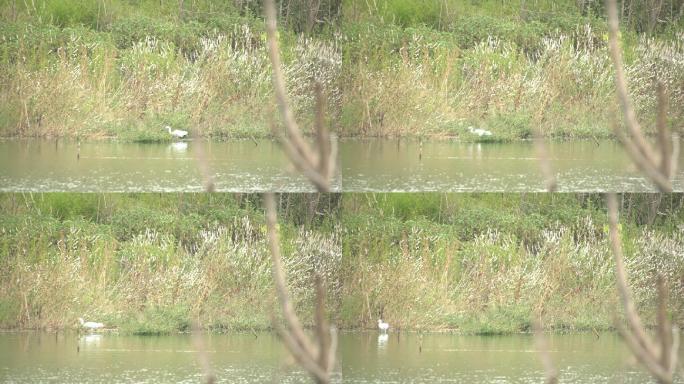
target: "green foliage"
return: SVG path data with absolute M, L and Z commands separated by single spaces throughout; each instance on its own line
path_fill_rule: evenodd
M 73 328 L 79 316 L 95 318 L 126 333 L 147 334 L 162 334 L 187 330 L 189 318 L 200 319 L 207 328 L 244 330 L 269 327 L 270 295 L 272 291 L 271 270 L 260 195 L 198 194 L 72 194 L 57 193 L 29 195 L 0 194 L 0 310 L 0 328 Z M 308 310 L 313 302 L 310 291 L 313 268 L 297 267 L 310 265 L 330 279 L 332 297 L 335 287 L 331 256 L 338 255 L 333 216 L 339 198 L 332 195 L 302 195 L 281 195 L 279 206 L 288 207 L 281 212 L 279 229 L 285 263 L 288 267 L 293 297 L 300 307 Z M 309 217 L 309 210 L 289 208 L 291 206 L 312 207 L 329 219 Z
M 128 334 L 141 335 L 162 335 L 190 330 L 190 321 L 187 315 L 188 309 L 181 306 L 160 308 L 154 307 L 148 307 L 136 315 L 116 321 L 120 324 L 121 331 Z
M 436 26 L 440 20 L 441 5 L 437 2 L 433 1 L 426 1 L 420 2 L 409 0 L 382 0 L 375 3 L 379 11 L 379 15 L 385 20 L 396 24 L 405 27 L 420 25 Z
M 343 136 L 455 136 L 465 121 L 477 126 L 496 126 L 500 133 L 491 137 L 460 139 L 497 142 L 528 138 L 530 127 L 538 127 L 545 136 L 561 138 L 612 137 L 610 126 L 613 117 L 605 107 L 607 100 L 614 100 L 611 68 L 608 58 L 603 8 L 551 1 L 536 2 L 533 10 L 525 2 L 384 0 L 371 2 L 324 0 L 314 26 L 309 21 L 306 1 L 290 1 L 280 17 L 280 44 L 294 110 L 304 126 L 309 126 L 313 101 L 311 87 L 312 75 L 324 83 L 329 98 L 327 107 L 333 127 Z M 193 2 L 100 0 L 75 1 L 37 0 L 29 3 L 0 3 L 0 103 L 0 136 L 112 138 L 141 143 L 169 140 L 157 128 L 168 121 L 199 136 L 222 138 L 271 136 L 272 92 L 260 3 L 199 0 Z M 667 23 L 658 23 L 653 41 L 646 41 L 634 30 L 643 30 L 642 21 L 622 33 L 635 103 L 642 120 L 654 122 L 655 98 L 651 82 L 653 67 L 672 91 L 671 111 L 683 110 L 684 98 L 675 91 L 680 83 L 681 60 L 661 60 L 669 54 L 682 55 L 678 40 L 682 25 L 663 10 Z M 684 117 L 683 113 L 672 113 L 673 126 Z M 654 124 L 644 124 L 649 133 Z
M 497 194 L 375 194 L 371 195 L 346 195 L 343 202 L 343 269 L 345 273 L 345 293 L 341 301 L 340 320 L 350 326 L 373 327 L 374 317 L 380 316 L 403 328 L 448 329 L 459 332 L 491 335 L 529 331 L 529 321 L 533 314 L 542 311 L 546 328 L 561 330 L 611 329 L 615 304 L 613 266 L 609 251 L 604 202 L 601 195 Z M 653 314 L 655 271 L 646 265 L 659 265 L 659 273 L 672 276 L 671 297 L 678 296 L 683 288 L 675 277 L 683 266 L 672 257 L 655 251 L 659 246 L 681 252 L 684 243 L 680 233 L 671 227 L 683 213 L 680 207 L 669 211 L 647 227 L 630 217 L 642 217 L 645 201 L 655 202 L 649 195 L 625 195 L 623 205 L 621 232 L 639 306 L 651 322 Z M 671 305 L 674 318 L 683 316 L 681 299 Z M 677 203 L 672 200 L 658 203 L 660 207 L 676 207 Z
M 460 333 L 482 335 L 501 335 L 525 332 L 530 332 L 531 328 L 530 320 L 532 312 L 530 308 L 523 305 L 509 305 L 505 306 L 488 308 L 482 312 L 474 313 L 453 314 L 446 319 L 449 328 L 457 329 Z
M 37 1 L 35 5 L 39 13 L 43 20 L 60 27 L 76 26 L 80 25 L 95 29 L 98 25 L 99 21 L 99 13 L 104 12 L 101 8 L 101 2 L 97 0 L 45 0 L 41 1 Z
M 17 299 L 8 297 L 6 298 L 0 298 L 0 328 L 11 328 L 16 327 L 18 319 L 20 319 L 21 304 Z

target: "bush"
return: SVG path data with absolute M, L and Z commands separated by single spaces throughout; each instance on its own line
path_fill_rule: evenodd
M 96 0 L 44 0 L 41 5 L 39 2 L 38 8 L 42 18 L 59 27 L 85 26 L 95 30 L 99 25 L 98 15 L 103 12 L 100 8 L 100 1 Z

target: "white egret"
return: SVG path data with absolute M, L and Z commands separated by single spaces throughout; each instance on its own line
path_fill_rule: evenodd
M 84 321 L 84 319 L 79 317 L 79 321 L 82 327 L 83 327 L 89 330 L 96 330 L 101 328 L 105 328 L 103 323 L 95 322 L 87 321 L 89 322 Z
M 169 134 L 176 138 L 183 138 L 187 136 L 188 134 L 188 132 L 183 130 L 177 130 L 179 129 L 171 130 L 173 129 L 169 126 L 167 124 L 164 128 L 168 130 Z
M 380 319 L 378 319 L 378 328 L 379 328 L 381 332 L 387 333 L 388 327 L 389 329 L 389 324 L 385 322 L 384 322 Z
M 469 126 L 468 129 L 471 134 L 477 135 L 481 137 L 484 136 L 492 136 L 492 132 L 484 129 L 479 128 L 475 128 L 471 126 Z

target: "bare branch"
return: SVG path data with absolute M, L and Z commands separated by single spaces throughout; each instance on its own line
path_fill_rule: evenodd
M 296 314 L 292 305 L 287 287 L 284 269 L 283 268 L 278 236 L 276 228 L 276 216 L 275 199 L 272 193 L 268 193 L 264 197 L 266 212 L 268 235 L 268 240 L 273 264 L 272 269 L 276 290 L 284 317 L 295 339 L 307 355 L 313 356 L 315 353 L 314 347 L 304 333 L 303 328 Z
M 662 174 L 669 179 L 673 176 L 672 169 L 672 163 L 676 160 L 672 155 L 673 150 L 672 145 L 672 136 L 667 126 L 666 115 L 667 117 L 667 102 L 663 84 L 658 81 L 657 86 L 658 111 L 657 118 L 658 144 L 662 151 L 661 155 L 660 170 Z
M 201 367 L 204 374 L 203 381 L 204 384 L 214 384 L 216 381 L 216 377 L 212 371 L 210 361 L 207 353 L 206 346 L 203 339 L 200 334 L 201 330 L 199 324 L 196 322 L 192 322 L 192 338 L 194 343 L 197 350 L 197 357 Z
M 268 238 L 272 261 L 275 287 L 287 327 L 283 327 L 273 319 L 273 324 L 290 353 L 301 366 L 315 379 L 317 383 L 326 384 L 330 382 L 330 374 L 334 365 L 336 342 L 336 336 L 327 321 L 325 311 L 325 292 L 320 277 L 316 275 L 316 307 L 315 311 L 316 327 L 316 344 L 307 336 L 301 323 L 295 312 L 288 292 L 276 227 L 276 211 L 274 195 L 270 193 L 264 195 L 264 202 L 266 211 Z
M 532 323 L 536 348 L 545 372 L 545 384 L 558 384 L 558 373 L 554 365 L 550 355 L 548 341 L 543 332 L 541 325 L 537 319 L 533 318 Z
M 288 101 L 284 76 L 281 63 L 277 39 L 276 16 L 276 10 L 274 0 L 265 0 L 264 5 L 266 17 L 266 27 L 269 56 L 272 65 L 274 90 L 279 109 L 285 125 L 286 135 L 276 134 L 285 149 L 286 154 L 298 170 L 304 174 L 314 185 L 321 192 L 329 191 L 330 187 L 331 165 L 333 161 L 330 140 L 330 136 L 324 123 L 322 94 L 320 84 L 316 84 L 317 113 L 315 119 L 315 126 L 318 146 L 314 149 L 308 143 L 301 132 Z
M 627 149 L 628 153 L 632 160 L 653 182 L 661 192 L 672 192 L 671 173 L 671 166 L 665 164 L 670 164 L 676 160 L 672 155 L 671 137 L 667 132 L 665 121 L 664 97 L 659 86 L 659 95 L 658 128 L 659 132 L 658 151 L 654 150 L 645 137 L 637 118 L 629 96 L 627 82 L 624 71 L 621 50 L 618 40 L 619 28 L 617 4 L 617 0 L 606 0 L 609 26 L 609 46 L 612 60 L 615 67 L 615 78 L 617 94 L 630 135 L 626 137 L 619 129 L 617 125 L 613 126 L 615 133 Z
M 628 327 L 624 327 L 618 323 L 617 328 L 630 349 L 637 358 L 660 383 L 671 384 L 677 361 L 677 350 L 673 348 L 677 337 L 670 324 L 666 311 L 667 304 L 665 284 L 660 277 L 658 284 L 658 331 L 659 339 L 657 343 L 648 335 L 637 312 L 629 286 L 618 228 L 618 217 L 617 200 L 615 194 L 608 194 L 607 199 L 610 241 L 615 263 L 616 283 L 623 307 Z
M 548 192 L 555 192 L 558 186 L 557 181 L 552 168 L 548 148 L 538 128 L 534 128 L 534 143 L 539 160 L 541 171 L 545 181 L 545 187 Z
M 215 192 L 215 183 L 210 169 L 208 160 L 206 154 L 203 139 L 195 137 L 195 159 L 197 163 L 203 183 L 206 192 Z
M 321 83 L 316 81 L 315 86 L 315 96 L 316 101 L 315 122 L 317 137 L 318 147 L 321 153 L 331 154 L 331 148 L 330 135 L 325 123 L 324 99 Z M 332 158 L 328 156 L 319 156 L 318 172 L 325 180 L 329 179 L 331 170 L 330 163 Z

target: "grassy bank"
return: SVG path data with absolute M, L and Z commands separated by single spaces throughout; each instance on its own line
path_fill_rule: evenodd
M 1 195 L 0 203 L 0 328 L 76 328 L 78 317 L 96 319 L 125 332 L 144 334 L 175 332 L 188 329 L 191 321 L 198 321 L 202 327 L 217 330 L 246 330 L 270 328 L 270 314 L 275 312 L 269 255 L 265 237 L 266 228 L 259 195 L 162 194 L 114 195 L 47 194 L 43 195 Z M 309 322 L 313 295 L 310 291 L 313 269 L 327 277 L 330 296 L 336 295 L 335 261 L 339 259 L 339 240 L 334 229 L 336 197 L 303 195 L 287 195 L 280 199 L 280 233 L 294 301 L 303 314 L 304 321 Z
M 381 316 L 397 329 L 450 330 L 466 333 L 508 333 L 528 330 L 532 313 L 540 313 L 549 330 L 610 329 L 617 304 L 603 202 L 598 195 L 495 194 L 473 195 L 449 194 L 283 195 L 279 197 L 280 230 L 291 292 L 297 309 L 306 324 L 311 324 L 312 272 L 318 270 L 326 279 L 330 315 L 338 326 L 349 329 L 372 328 Z M 0 328 L 73 328 L 79 315 L 135 334 L 163 333 L 187 330 L 192 320 L 212 330 L 268 330 L 275 307 L 261 201 L 259 195 L 189 194 L 84 194 L 2 194 L 0 204 Z M 684 216 L 682 196 L 630 195 L 623 200 L 621 229 L 635 296 L 649 323 L 653 318 L 655 272 L 665 274 L 670 285 L 672 317 L 681 324 L 684 319 L 684 234 L 679 226 Z
M 388 194 L 384 195 L 344 195 L 343 216 L 343 293 L 341 299 L 340 323 L 349 326 L 373 327 L 378 318 L 382 317 L 396 328 L 429 330 L 448 329 L 466 333 L 493 334 L 529 331 L 532 314 L 539 316 L 545 328 L 558 331 L 607 329 L 612 327 L 614 316 L 620 308 L 614 285 L 613 264 L 607 237 L 607 222 L 602 197 L 598 195 L 537 195 L 491 194 L 479 195 Z M 632 286 L 638 307 L 652 324 L 654 316 L 656 274 L 664 274 L 670 285 L 670 309 L 676 322 L 684 325 L 684 258 L 684 234 L 680 224 L 684 214 L 681 196 L 663 197 L 644 195 L 628 195 L 623 200 L 621 230 Z
M 578 7 L 575 2 L 536 2 L 533 10 L 520 2 L 483 1 L 476 5 L 460 0 L 425 2 L 417 0 L 387 1 L 321 1 L 320 22 L 309 24 L 300 8 L 304 2 L 291 0 L 280 7 L 282 24 L 279 36 L 293 105 L 305 127 L 310 126 L 313 80 L 323 83 L 328 99 L 329 124 L 341 136 L 412 136 L 457 137 L 472 141 L 465 131 L 470 124 L 494 131 L 495 141 L 528 138 L 536 126 L 548 137 L 609 137 L 616 106 L 606 43 L 607 34 L 601 6 Z M 261 11 L 257 2 L 216 2 L 210 1 L 176 2 L 104 0 L 42 0 L 29 3 L 6 0 L 0 6 L 0 136 L 111 138 L 130 141 L 154 141 L 169 140 L 162 127 L 168 124 L 200 136 L 218 138 L 269 136 L 271 123 L 278 119 L 273 101 Z M 653 27 L 637 13 L 623 19 L 623 41 L 634 102 L 649 130 L 653 130 L 655 103 L 654 72 L 665 85 L 669 97 L 671 125 L 680 127 L 683 115 L 684 55 L 682 18 L 675 6 L 665 7 Z

